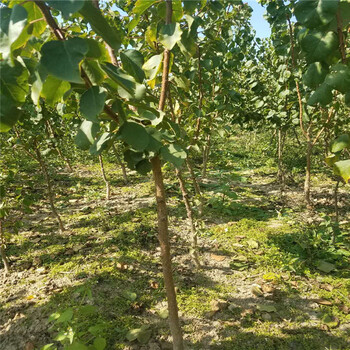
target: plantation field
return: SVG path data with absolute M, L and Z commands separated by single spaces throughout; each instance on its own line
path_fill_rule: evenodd
M 328 214 L 333 214 L 332 186 L 327 174 L 321 173 L 314 178 L 312 195 L 314 205 L 311 211 L 302 204 L 302 164 L 295 163 L 294 176 L 282 193 L 276 178 L 277 167 L 263 148 L 268 136 L 251 139 L 248 145 L 244 143 L 245 137 L 236 136 L 216 145 L 210 159 L 207 177 L 199 180 L 205 201 L 202 216 L 195 221 L 199 232 L 198 249 L 201 267 L 197 268 L 189 252 L 189 228 L 182 198 L 172 167 L 165 167 L 165 185 L 168 197 L 170 230 L 175 282 L 181 322 L 187 349 L 241 349 L 244 343 L 244 349 L 350 349 L 349 254 L 350 235 L 349 192 L 343 185 L 340 189 L 339 202 L 342 235 L 337 238 L 336 250 L 331 243 Z M 57 334 L 71 334 L 85 344 L 92 344 L 97 339 L 106 339 L 106 349 L 171 349 L 171 341 L 167 320 L 167 310 L 157 238 L 156 210 L 151 177 L 129 172 L 129 183 L 125 184 L 114 157 L 105 162 L 106 173 L 111 185 L 111 199 L 105 200 L 105 186 L 98 167 L 86 158 L 73 164 L 74 172 L 70 174 L 56 162 L 53 185 L 56 192 L 56 204 L 67 230 L 61 234 L 44 198 L 43 179 L 34 162 L 19 160 L 25 170 L 17 177 L 22 179 L 26 173 L 28 181 L 14 186 L 29 186 L 38 199 L 31 213 L 12 217 L 13 221 L 21 219 L 23 223 L 17 234 L 13 234 L 6 250 L 13 270 L 11 274 L 1 277 L 0 349 L 41 349 L 45 344 L 56 343 Z M 138 340 L 131 340 L 130 331 L 144 327 Z M 187 174 L 186 179 L 190 193 L 194 191 Z M 56 314 L 56 320 L 49 321 L 50 314 Z M 260 144 L 259 156 L 251 149 L 258 149 Z

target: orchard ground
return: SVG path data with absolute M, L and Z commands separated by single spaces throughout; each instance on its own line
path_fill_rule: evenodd
M 224 143 L 214 145 L 207 178 L 200 181 L 205 201 L 203 217 L 196 220 L 199 238 L 199 251 L 202 267 L 197 270 L 189 253 L 189 229 L 179 187 L 171 167 L 165 167 L 174 272 L 182 326 L 187 349 L 283 349 L 287 350 L 350 349 L 350 291 L 349 246 L 350 242 L 349 187 L 340 186 L 339 202 L 341 227 L 336 249 L 330 242 L 330 228 L 334 213 L 332 190 L 335 184 L 322 162 L 316 160 L 313 165 L 313 210 L 308 210 L 303 203 L 303 184 L 304 162 L 302 155 L 294 154 L 292 144 L 286 154 L 287 184 L 283 193 L 276 179 L 276 169 L 267 134 L 255 135 L 251 133 L 232 137 Z M 75 162 L 73 175 L 59 168 L 53 176 L 57 205 L 67 230 L 61 235 L 44 199 L 45 187 L 35 164 L 25 160 L 30 190 L 43 200 L 36 203 L 32 213 L 22 216 L 23 224 L 18 233 L 13 235 L 7 249 L 13 271 L 10 275 L 1 276 L 0 350 L 37 349 L 53 341 L 59 330 L 67 324 L 47 321 L 52 313 L 73 312 L 66 329 L 88 343 L 95 335 L 107 339 L 106 349 L 171 349 L 171 343 L 157 237 L 156 214 L 152 177 L 129 172 L 129 184 L 124 184 L 120 169 L 112 159 L 105 159 L 105 168 L 112 187 L 112 199 L 106 202 L 104 183 L 96 162 L 88 159 Z M 130 341 L 130 331 L 142 327 L 146 331 L 137 339 Z M 199 157 L 194 168 L 199 169 L 202 161 Z M 187 184 L 192 193 L 191 182 L 188 177 Z

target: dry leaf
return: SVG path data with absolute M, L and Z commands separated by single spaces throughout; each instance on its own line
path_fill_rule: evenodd
M 154 289 L 158 289 L 159 288 L 159 284 L 155 281 L 150 281 L 150 287 Z
M 251 290 L 252 293 L 256 296 L 261 297 L 263 296 L 263 292 L 261 286 L 257 284 L 253 284 Z
M 35 298 L 35 296 L 34 295 L 30 295 L 26 297 L 27 300 L 31 300 Z
M 274 293 L 275 289 L 273 286 L 267 285 L 263 285 L 262 288 L 263 292 L 266 293 Z
M 211 254 L 210 256 L 212 257 L 210 258 L 219 262 L 224 261 L 226 258 L 226 256 Z
M 333 292 L 334 287 L 332 285 L 328 284 L 320 284 L 319 288 L 320 286 L 320 288 L 331 292 L 332 290 Z
M 332 306 L 333 304 L 331 301 L 323 299 L 319 299 L 315 300 L 315 302 L 321 305 Z

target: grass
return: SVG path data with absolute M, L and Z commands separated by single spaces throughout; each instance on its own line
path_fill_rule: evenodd
M 177 182 L 170 167 L 166 171 L 166 186 L 169 198 L 170 228 L 173 247 L 174 273 L 185 338 L 189 349 L 301 349 L 349 349 L 350 302 L 349 261 L 349 224 L 342 227 L 343 236 L 338 238 L 338 248 L 334 250 L 320 213 L 331 214 L 331 207 L 319 204 L 311 218 L 298 199 L 299 187 L 292 188 L 290 195 L 281 195 L 274 177 L 276 166 L 273 161 L 266 161 L 272 155 L 260 144 L 261 153 L 243 150 L 236 136 L 230 147 L 219 147 L 212 155 L 208 177 L 202 188 L 206 202 L 203 218 L 197 220 L 200 244 L 199 251 L 203 264 L 203 269 L 195 270 L 188 253 L 186 214 Z M 59 173 L 54 176 L 60 213 L 68 231 L 59 235 L 55 220 L 50 217 L 40 177 L 35 177 L 34 186 L 37 190 L 37 209 L 25 217 L 17 235 L 14 231 L 8 249 L 15 273 L 2 283 L 0 316 L 5 325 L 0 334 L 0 344 L 33 334 L 36 349 L 53 340 L 61 328 L 72 327 L 76 338 L 89 345 L 100 336 L 107 340 L 106 349 L 124 349 L 133 344 L 126 339 L 129 330 L 148 324 L 151 330 L 151 343 L 164 344 L 169 341 L 169 331 L 166 321 L 159 316 L 159 310 L 164 308 L 165 297 L 157 238 L 157 219 L 153 194 L 154 188 L 150 178 L 131 173 L 129 185 L 125 185 L 121 179 L 121 172 L 106 159 L 105 166 L 112 185 L 112 199 L 108 203 L 104 199 L 104 183 L 95 164 L 82 161 L 76 166 L 77 171 L 72 177 Z M 48 323 L 47 318 L 54 312 L 61 312 L 72 308 L 73 316 L 67 324 Z M 324 174 L 317 175 L 317 194 L 321 197 L 330 183 Z M 329 274 L 318 270 L 318 261 L 327 261 L 335 266 Z M 254 284 L 262 288 L 263 295 L 259 297 L 252 292 Z M 346 218 L 348 205 L 342 206 L 341 215 Z M 274 306 L 275 312 L 263 311 L 266 306 Z M 319 300 L 330 301 L 327 306 Z M 189 191 L 193 191 L 188 178 Z M 18 312 L 24 315 L 18 319 Z

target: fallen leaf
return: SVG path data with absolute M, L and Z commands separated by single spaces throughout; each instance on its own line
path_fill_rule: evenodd
M 270 321 L 272 318 L 270 314 L 266 312 L 263 312 L 261 317 L 266 321 Z
M 252 239 L 250 239 L 246 242 L 247 244 L 250 248 L 255 249 L 259 248 L 259 243 L 256 241 Z
M 350 308 L 347 306 L 343 304 L 339 306 L 339 310 L 345 314 L 349 314 L 350 310 Z
M 35 348 L 34 344 L 30 341 L 28 341 L 25 345 L 25 350 L 34 350 Z
M 317 263 L 316 267 L 321 271 L 327 273 L 328 273 L 334 270 L 335 269 L 335 265 L 331 263 L 327 262 L 323 260 L 319 260 Z
M 35 296 L 34 295 L 30 295 L 26 297 L 26 300 L 31 300 L 35 298 Z
M 277 312 L 277 310 L 275 306 L 271 305 L 262 304 L 258 304 L 257 307 L 258 310 L 270 313 L 273 312 Z
M 254 313 L 254 309 L 246 309 L 242 311 L 240 315 L 243 317 L 247 316 L 248 315 L 253 315 Z
M 122 292 L 122 296 L 126 299 L 131 301 L 135 301 L 137 297 L 137 294 L 133 292 L 126 290 Z
M 262 289 L 264 293 L 269 293 L 269 294 L 274 292 L 275 290 L 276 289 L 272 286 L 268 285 L 264 285 L 263 284 Z
M 251 288 L 251 292 L 256 296 L 261 297 L 263 296 L 263 292 L 261 286 L 257 284 L 253 284 Z
M 332 306 L 333 304 L 331 301 L 323 299 L 319 299 L 315 300 L 315 302 L 321 305 Z
M 210 258 L 219 262 L 224 261 L 226 258 L 226 256 L 211 254 L 210 256 L 212 257 Z
M 240 235 L 237 236 L 235 236 L 235 240 L 236 239 L 239 241 L 247 237 Z
M 331 291 L 329 292 L 333 291 L 334 287 L 332 285 L 328 284 L 320 284 L 320 285 L 319 287 L 324 290 Z
M 158 289 L 159 288 L 159 284 L 155 281 L 150 281 L 150 287 L 154 289 Z
M 340 322 L 338 318 L 334 316 L 327 314 L 325 314 L 322 319 L 323 324 L 325 324 L 330 328 L 335 328 L 339 326 Z

